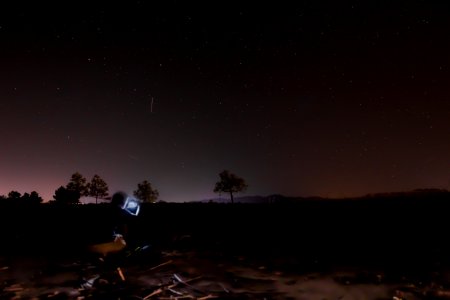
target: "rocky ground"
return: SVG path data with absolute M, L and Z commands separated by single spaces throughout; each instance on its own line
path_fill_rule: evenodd
M 221 257 L 214 254 L 189 251 L 164 251 L 156 258 L 147 259 L 143 256 L 135 256 L 120 263 L 120 270 L 114 265 L 94 259 L 35 257 L 2 257 L 0 268 L 0 299 L 213 299 L 306 299 L 310 300 L 325 299 L 450 299 L 450 290 L 446 283 L 449 278 L 446 272 L 438 272 L 413 276 L 399 272 L 388 272 L 380 270 L 363 270 L 343 268 L 318 272 L 302 270 L 301 266 L 296 266 L 297 270 L 286 269 L 287 257 L 282 264 L 279 258 L 278 263 L 265 263 L 245 256 Z

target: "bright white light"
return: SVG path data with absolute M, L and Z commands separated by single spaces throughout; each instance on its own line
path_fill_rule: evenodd
M 122 208 L 126 211 L 132 215 L 137 216 L 139 213 L 140 209 L 140 205 L 139 201 L 133 198 L 129 197 L 128 196 Z

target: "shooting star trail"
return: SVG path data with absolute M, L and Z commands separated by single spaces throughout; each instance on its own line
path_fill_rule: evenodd
M 151 103 L 150 110 L 152 114 L 153 112 L 153 107 L 154 99 L 155 98 L 151 97 Z

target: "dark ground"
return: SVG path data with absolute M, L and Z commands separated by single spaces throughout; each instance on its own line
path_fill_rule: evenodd
M 0 207 L 0 222 L 2 234 L 0 269 L 2 299 L 44 299 L 48 298 L 69 299 L 141 299 L 158 292 L 147 299 L 191 298 L 204 299 L 215 297 L 222 299 L 396 299 L 450 299 L 450 250 L 447 241 L 447 233 L 450 227 L 450 199 L 438 198 L 421 199 L 370 199 L 354 201 L 309 201 L 300 203 L 256 204 L 162 204 L 144 205 L 139 216 L 130 223 L 129 251 L 141 245 L 152 245 L 145 252 L 136 252 L 127 259 L 119 263 L 126 278 L 123 282 L 114 271 L 105 270 L 105 265 L 86 253 L 86 246 L 95 242 L 104 233 L 108 219 L 105 205 L 83 205 L 72 207 L 59 207 L 54 205 L 20 206 L 4 205 Z M 81 288 L 84 279 L 94 278 L 98 273 L 103 277 L 92 286 Z M 166 262 L 162 267 L 152 268 Z

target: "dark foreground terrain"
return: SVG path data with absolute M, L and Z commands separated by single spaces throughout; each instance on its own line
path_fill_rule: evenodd
M 2 237 L 0 267 L 1 299 L 207 299 L 211 298 L 228 299 L 450 299 L 450 250 L 446 240 L 450 226 L 450 200 L 445 197 L 429 197 L 421 199 L 369 199 L 353 201 L 306 201 L 298 203 L 252 204 L 156 204 L 143 206 L 140 215 L 131 221 L 128 251 L 102 262 L 85 251 L 87 246 L 97 241 L 104 233 L 108 217 L 106 205 L 86 205 L 63 207 L 53 205 L 25 206 L 4 205 L 0 207 L 0 221 Z M 121 267 L 123 278 L 119 276 L 116 267 Z

